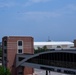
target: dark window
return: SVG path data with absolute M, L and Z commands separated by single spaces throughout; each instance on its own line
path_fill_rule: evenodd
M 4 53 L 7 53 L 7 49 L 4 49 Z
M 64 70 L 64 73 L 71 74 L 76 74 L 74 71 L 72 71 Z
M 18 41 L 18 46 L 22 46 L 22 41 Z
M 18 49 L 18 53 L 22 53 L 22 49 Z
M 23 75 L 23 72 L 18 72 L 18 75 Z
M 57 72 L 61 72 L 61 69 L 57 69 Z
M 18 60 L 21 61 L 25 58 L 23 57 L 19 57 Z
M 4 41 L 4 46 L 7 46 L 7 41 Z
M 57 46 L 57 48 L 61 48 L 61 46 Z
M 7 58 L 5 56 L 4 58 L 5 62 Z
M 50 68 L 44 67 L 40 67 L 40 69 L 47 70 L 55 71 L 54 70 L 54 68 Z

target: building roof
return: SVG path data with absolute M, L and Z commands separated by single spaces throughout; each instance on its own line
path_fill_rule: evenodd
M 30 36 L 5 36 L 2 38 L 26 38 L 24 37 L 28 38 L 31 37 L 29 38 L 34 38 Z
M 74 45 L 74 43 L 72 42 L 64 41 L 60 42 L 62 41 L 56 42 L 52 42 L 54 41 L 50 42 L 34 42 L 34 45 Z

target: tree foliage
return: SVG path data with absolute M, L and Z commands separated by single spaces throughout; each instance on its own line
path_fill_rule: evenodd
M 43 46 L 42 50 L 43 48 L 43 50 L 47 50 L 47 46 Z
M 0 66 L 0 75 L 11 75 L 10 70 L 6 68 L 5 68 L 2 66 Z
M 42 46 L 44 47 L 37 47 L 36 51 L 37 50 L 47 50 L 47 46 Z
M 39 47 L 35 50 L 34 48 L 34 53 L 38 53 L 43 52 L 48 50 L 47 47 L 48 46 L 46 46 L 41 47 L 43 48 Z

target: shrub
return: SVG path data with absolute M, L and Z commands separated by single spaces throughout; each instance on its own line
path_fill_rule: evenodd
M 11 75 L 10 70 L 6 68 L 5 68 L 2 66 L 0 66 L 0 75 Z

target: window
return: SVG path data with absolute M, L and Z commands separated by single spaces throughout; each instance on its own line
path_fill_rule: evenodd
M 67 45 L 62 45 L 62 48 L 67 48 L 69 46 Z
M 61 46 L 57 46 L 57 48 L 61 48 Z
M 61 72 L 61 69 L 57 69 L 57 72 Z
M 22 49 L 18 49 L 18 53 L 22 53 Z
M 4 41 L 4 46 L 7 46 L 7 41 Z
M 23 72 L 18 72 L 18 75 L 23 75 Z
M 74 46 L 69 47 L 72 48 L 74 48 Z
M 7 59 L 5 56 L 4 58 L 5 62 Z
M 7 53 L 7 49 L 4 49 L 4 53 Z
M 23 57 L 19 57 L 18 60 L 21 61 L 25 58 Z
M 20 67 L 18 70 L 18 74 L 16 75 L 23 75 L 23 67 Z
M 64 73 L 71 74 L 76 74 L 74 71 L 72 71 L 64 70 Z
M 22 52 L 23 54 L 23 41 L 22 40 L 18 40 L 17 45 L 17 53 L 21 54 Z
M 50 68 L 44 67 L 40 67 L 40 69 L 47 70 L 55 71 L 54 70 L 54 68 Z
M 18 46 L 22 46 L 22 41 L 18 41 Z

